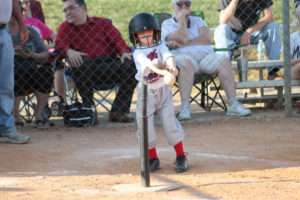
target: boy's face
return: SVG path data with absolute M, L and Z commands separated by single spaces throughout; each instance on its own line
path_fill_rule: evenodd
M 138 32 L 137 34 L 140 41 L 140 45 L 143 46 L 152 46 L 153 44 L 153 30 L 146 30 L 144 31 Z
M 73 24 L 77 26 L 80 25 L 84 24 L 86 22 L 87 16 L 86 10 L 86 6 L 82 5 L 80 5 L 75 1 L 77 0 L 68 0 L 63 3 L 64 8 L 63 9 L 63 13 L 64 13 L 66 18 L 68 22 Z

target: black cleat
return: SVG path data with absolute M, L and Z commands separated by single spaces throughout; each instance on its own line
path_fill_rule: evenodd
M 153 159 L 149 159 L 149 171 L 152 172 L 153 172 L 159 169 L 160 167 L 160 162 L 158 158 L 151 158 Z
M 181 173 L 187 171 L 188 167 L 188 162 L 186 156 L 179 156 L 176 158 L 175 165 L 175 170 L 177 173 Z

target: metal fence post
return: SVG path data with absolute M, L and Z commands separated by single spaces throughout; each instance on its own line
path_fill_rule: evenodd
M 285 93 L 284 97 L 285 105 L 285 117 L 291 116 L 292 112 L 292 107 L 291 88 L 291 73 L 290 66 L 291 68 L 290 55 L 290 27 L 289 0 L 282 0 L 282 4 L 283 24 L 283 50 L 284 56 L 284 87 Z

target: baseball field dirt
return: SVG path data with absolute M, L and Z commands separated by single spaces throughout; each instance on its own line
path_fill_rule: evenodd
M 162 127 L 158 122 L 157 129 L 159 141 L 157 147 L 162 169 L 150 174 L 150 184 L 180 183 L 184 187 L 171 191 L 160 192 L 146 191 L 119 191 L 115 189 L 117 185 L 128 184 L 141 184 L 140 169 L 139 146 L 136 136 L 136 124 L 108 124 L 90 128 L 66 128 L 56 122 L 56 126 L 46 130 L 40 130 L 29 128 L 21 133 L 32 136 L 30 143 L 24 145 L 0 144 L 0 200 L 42 200 L 46 199 L 65 200 L 107 199 L 160 200 L 192 200 L 207 199 L 211 200 L 254 199 L 272 200 L 277 199 L 300 199 L 300 133 L 299 118 L 268 117 L 264 116 L 240 119 L 223 117 L 219 119 L 203 121 L 195 120 L 182 123 L 186 136 L 184 143 L 184 149 L 188 154 L 189 168 L 187 172 L 179 174 L 174 171 L 175 152 L 173 148 L 168 145 L 164 136 Z

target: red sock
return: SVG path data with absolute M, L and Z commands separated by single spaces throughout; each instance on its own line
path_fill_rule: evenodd
M 157 158 L 156 148 L 155 147 L 153 148 L 149 150 L 148 149 L 149 155 L 149 159 L 156 158 Z
M 185 156 L 183 148 L 182 141 L 180 142 L 174 146 L 175 152 L 176 150 L 176 154 L 177 158 L 179 156 Z

